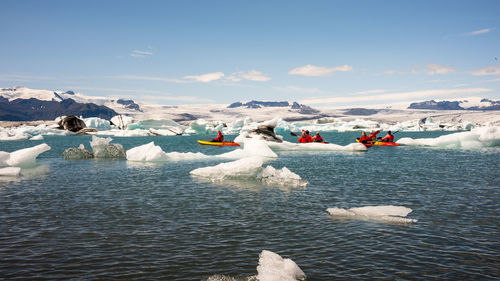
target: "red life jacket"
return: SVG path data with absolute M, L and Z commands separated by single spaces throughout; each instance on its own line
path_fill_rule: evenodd
M 394 136 L 392 135 L 386 135 L 385 137 L 381 139 L 381 141 L 385 141 L 392 142 L 394 141 Z
M 318 136 L 313 137 L 313 141 L 316 142 L 323 142 L 323 138 L 322 137 L 318 135 Z
M 224 138 L 225 137 L 221 134 L 220 134 L 214 139 L 212 140 L 215 142 L 223 142 Z
M 299 143 L 307 143 L 306 137 L 305 136 L 301 136 L 298 140 Z

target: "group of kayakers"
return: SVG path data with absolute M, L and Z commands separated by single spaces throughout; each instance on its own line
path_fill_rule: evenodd
M 358 139 L 360 143 L 369 143 L 377 141 L 388 142 L 393 142 L 394 140 L 394 135 L 392 135 L 391 131 L 388 131 L 387 135 L 385 137 L 378 139 L 377 138 L 377 134 L 380 133 L 380 130 L 375 131 L 375 133 L 372 129 L 369 135 L 366 134 L 366 132 L 362 132 L 362 136 Z
M 302 133 L 298 140 L 299 143 L 304 143 L 319 142 L 323 142 L 323 139 L 318 132 L 316 134 L 313 138 L 310 134 L 308 130 L 302 130 Z
M 389 142 L 394 142 L 394 135 L 389 130 L 385 137 L 377 139 L 377 134 L 380 133 L 380 130 L 375 131 L 371 130 L 370 134 L 368 135 L 364 132 L 362 132 L 362 136 L 357 140 L 361 143 L 371 143 L 376 141 Z M 308 130 L 302 130 L 302 133 L 298 140 L 299 143 L 307 143 L 318 142 L 320 143 L 324 141 L 320 134 L 317 132 L 313 138 Z M 218 136 L 211 141 L 216 142 L 224 142 L 224 137 L 220 131 L 218 131 Z

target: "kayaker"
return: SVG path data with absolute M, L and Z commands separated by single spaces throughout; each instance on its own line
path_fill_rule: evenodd
M 221 132 L 222 131 L 218 131 L 218 136 L 211 141 L 216 142 L 222 142 L 224 141 L 224 137 Z
M 380 130 L 378 130 L 374 132 L 372 129 L 370 133 L 368 136 L 368 138 L 372 141 L 376 141 L 376 138 L 378 137 L 376 137 L 379 132 L 380 134 Z
M 302 132 L 302 134 L 298 140 L 299 143 L 308 143 L 313 142 L 313 138 L 309 135 L 309 131 L 307 130 L 306 130 Z
M 366 134 L 366 132 L 362 132 L 362 136 L 359 138 L 359 142 L 362 143 L 367 143 L 371 142 L 371 138 L 369 138 Z
M 391 131 L 388 131 L 387 135 L 381 139 L 381 141 L 386 142 L 393 142 L 394 140 L 394 135 L 391 134 Z
M 317 134 L 313 137 L 313 142 L 323 142 L 323 138 L 321 137 L 319 133 L 315 133 Z

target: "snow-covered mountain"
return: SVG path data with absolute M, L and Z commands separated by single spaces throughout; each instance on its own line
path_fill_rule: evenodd
M 55 91 L 31 89 L 28 88 L 22 87 L 6 88 L 0 89 L 0 120 L 17 121 L 48 120 L 52 120 L 57 117 L 65 115 L 73 115 L 85 117 L 99 117 L 105 119 L 109 119 L 114 116 L 120 114 L 129 114 L 141 112 L 140 106 L 133 101 L 116 98 L 86 96 L 72 91 L 61 92 Z
M 447 100 L 437 101 L 433 100 L 421 102 L 411 103 L 408 109 L 448 110 L 500 110 L 500 100 L 493 100 L 475 97 L 458 100 Z

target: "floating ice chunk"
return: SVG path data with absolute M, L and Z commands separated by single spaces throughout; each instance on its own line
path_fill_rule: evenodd
M 32 136 L 28 134 L 19 130 L 6 128 L 0 128 L 0 141 L 9 141 L 22 140 L 27 139 L 31 137 Z
M 126 152 L 121 144 L 109 144 L 113 140 L 110 138 L 100 138 L 92 135 L 92 141 L 89 142 L 92 148 L 93 152 L 95 158 L 112 159 L 119 159 L 126 158 Z
M 418 221 L 415 219 L 404 218 L 413 210 L 403 206 L 396 206 L 388 205 L 386 206 L 369 206 L 354 208 L 347 209 L 337 208 L 328 208 L 327 211 L 330 215 L 335 217 L 354 218 L 370 220 L 375 220 L 384 222 L 397 223 L 409 223 Z
M 42 135 L 38 135 L 31 137 L 30 140 L 43 140 L 44 139 Z
M 469 132 L 462 132 L 445 135 L 435 138 L 423 138 L 419 139 L 407 138 L 403 138 L 397 141 L 397 143 L 414 146 L 430 146 L 446 148 L 465 148 L 469 149 L 473 148 L 492 147 L 500 146 L 500 127 L 494 126 L 489 127 L 483 127 L 475 128 Z
M 126 154 L 127 156 L 127 160 L 132 161 L 154 162 L 157 161 L 166 161 L 168 158 L 165 152 L 161 148 L 160 146 L 155 146 L 154 142 L 150 142 L 150 143 L 127 150 Z
M 244 141 L 243 149 L 237 149 L 227 153 L 219 155 L 219 157 L 226 158 L 239 158 L 257 156 L 269 158 L 276 158 L 278 157 L 276 153 L 272 151 L 268 145 L 268 143 L 262 140 L 256 139 L 248 139 Z
M 94 157 L 92 153 L 84 148 L 82 144 L 77 148 L 69 148 L 64 151 L 62 155 L 63 159 L 68 160 L 90 159 Z
M 303 187 L 307 186 L 308 182 L 304 180 L 298 175 L 290 171 L 286 166 L 281 169 L 276 169 L 272 166 L 268 166 L 262 170 L 259 176 L 262 181 L 268 185 L 277 185 L 284 186 L 299 187 Z
M 180 130 L 176 128 L 171 128 L 173 129 L 149 129 L 149 131 L 152 135 L 159 136 L 173 136 L 182 134 L 182 130 Z
M 199 152 L 195 153 L 191 152 L 168 152 L 170 153 L 166 153 L 166 155 L 170 161 L 174 161 L 191 160 L 197 160 L 204 159 L 212 157 Z
M 345 146 L 340 145 L 331 143 L 293 143 L 285 141 L 286 142 L 280 143 L 270 142 L 266 143 L 275 150 L 282 151 L 298 151 L 302 152 L 307 151 L 367 151 L 367 148 L 363 144 L 357 143 L 352 143 Z
M 210 179 L 213 181 L 220 181 L 225 179 L 236 178 L 256 178 L 264 162 L 261 157 L 249 157 L 226 163 L 223 163 L 213 166 L 195 169 L 190 172 L 191 175 Z
M 0 151 L 0 167 L 8 166 L 7 165 L 7 161 L 10 157 L 10 153 L 2 151 Z
M 300 268 L 293 260 L 287 258 L 283 258 L 279 255 L 273 252 L 267 250 L 263 250 L 259 257 L 259 264 L 257 268 L 258 273 L 257 278 L 260 281 L 288 281 L 305 280 L 306 276 L 304 272 Z
M 34 166 L 37 156 L 42 153 L 51 149 L 47 144 L 44 143 L 39 145 L 32 147 L 19 150 L 9 153 L 9 159 L 5 161 L 8 166 L 25 167 Z
M 109 130 L 111 129 L 111 125 L 110 121 L 96 117 L 92 117 L 88 118 L 84 118 L 83 120 L 85 124 L 87 127 L 96 129 L 101 130 Z
M 0 168 L 0 177 L 15 177 L 19 176 L 21 169 L 20 167 L 7 167 L 5 168 Z

